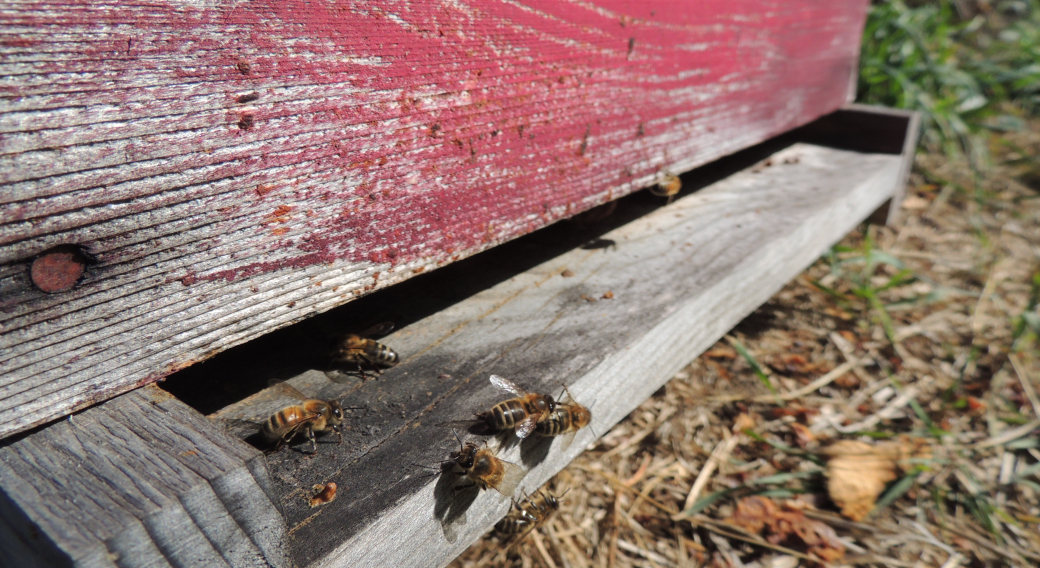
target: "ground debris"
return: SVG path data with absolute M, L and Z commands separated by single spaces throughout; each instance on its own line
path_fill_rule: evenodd
M 1037 193 L 997 166 L 981 177 L 966 164 L 933 154 L 920 154 L 906 193 L 910 204 L 894 226 L 863 225 L 731 331 L 732 341 L 717 342 L 565 469 L 551 483 L 572 488 L 560 510 L 544 527 L 542 548 L 529 540 L 506 556 L 494 536 L 482 540 L 455 561 L 454 568 L 561 566 L 588 568 L 739 566 L 759 568 L 833 562 L 832 566 L 1040 566 L 1040 380 L 1040 200 Z M 1015 134 L 1018 147 L 1040 149 L 1040 120 L 1033 120 L 1030 130 Z
M 828 562 L 838 560 L 845 555 L 845 546 L 832 528 L 825 523 L 807 518 L 802 511 L 787 504 L 778 506 L 771 498 L 760 496 L 751 496 L 738 501 L 735 513 L 727 520 L 753 534 L 760 534 L 773 544 L 784 544 L 793 547 L 803 545 L 807 552 L 820 559 Z
M 915 457 L 930 457 L 926 447 L 908 440 L 873 445 L 863 442 L 851 440 L 838 441 L 822 449 L 821 453 L 828 458 L 826 471 L 828 492 L 831 498 L 845 516 L 856 521 L 862 520 L 874 507 L 876 500 L 888 483 L 898 478 L 899 474 L 909 469 L 911 460 Z

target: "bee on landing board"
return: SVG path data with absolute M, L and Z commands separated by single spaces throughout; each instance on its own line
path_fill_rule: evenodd
M 496 532 L 503 535 L 516 537 L 514 544 L 520 542 L 530 533 L 546 522 L 560 507 L 559 499 L 565 495 L 566 491 L 558 497 L 547 490 L 539 490 L 519 502 L 513 501 L 513 507 L 506 516 L 495 525 Z
M 560 436 L 562 440 L 562 448 L 566 449 L 572 441 L 577 431 L 591 423 L 591 413 L 588 408 L 574 401 L 568 388 L 564 386 L 568 402 L 557 402 L 555 411 L 550 414 L 548 418 L 536 424 L 534 432 L 540 436 L 551 437 Z
M 551 395 L 528 393 L 510 381 L 497 375 L 491 375 L 490 380 L 492 384 L 501 389 L 514 394 L 517 398 L 510 399 L 497 404 L 487 411 L 477 414 L 477 418 L 485 422 L 488 427 L 494 430 L 499 431 L 514 429 L 517 437 L 522 439 L 534 432 L 538 423 L 549 418 L 556 408 L 556 404 Z
M 331 429 L 339 435 L 339 441 L 342 442 L 341 424 L 344 418 L 343 406 L 336 400 L 322 400 L 309 398 L 287 383 L 279 382 L 276 386 L 288 396 L 300 400 L 301 404 L 288 406 L 270 416 L 261 426 L 261 434 L 266 442 L 274 445 L 271 451 L 277 451 L 299 434 L 304 434 L 310 443 L 311 453 L 316 453 L 315 433 L 321 433 Z
M 393 329 L 393 322 L 384 322 L 366 330 L 359 334 L 349 334 L 337 339 L 330 353 L 330 365 L 336 372 L 345 367 L 362 374 L 362 378 L 367 378 L 367 373 L 371 372 L 377 375 L 382 374 L 384 369 L 392 367 L 398 364 L 400 360 L 398 354 L 391 348 L 370 338 L 370 336 L 379 336 L 384 335 Z M 330 378 L 337 382 L 342 382 L 341 377 L 329 374 Z
M 680 191 L 682 187 L 682 183 L 680 178 L 674 175 L 666 173 L 655 186 L 651 186 L 649 190 L 654 195 L 662 197 L 668 197 L 667 202 L 669 205 Z
M 460 450 L 451 453 L 451 461 L 462 470 L 456 475 L 464 475 L 473 483 L 465 486 L 456 486 L 455 491 L 476 485 L 484 489 L 490 487 L 507 496 L 512 496 L 525 473 L 522 467 L 516 464 L 500 460 L 486 445 L 482 448 L 472 441 L 464 444 L 458 434 L 452 430 L 460 444 Z

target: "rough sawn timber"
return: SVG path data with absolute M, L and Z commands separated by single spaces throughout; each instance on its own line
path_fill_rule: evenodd
M 0 2 L 0 319 L 0 437 L 18 432 L 158 379 L 228 348 L 426 270 L 434 269 L 652 183 L 663 172 L 684 171 L 820 117 L 847 101 L 855 71 L 867 0 L 535 1 L 408 3 L 377 0 L 353 4 L 326 0 L 49 2 Z M 96 259 L 74 290 L 48 295 L 31 286 L 28 268 L 35 256 L 56 245 L 77 245 Z
M 0 566 L 43 567 L 63 566 L 92 567 L 290 567 L 286 527 L 281 514 L 269 497 L 271 486 L 263 454 L 237 440 L 164 391 L 150 385 L 0 447 Z
M 311 397 L 338 398 L 346 405 L 365 407 L 353 413 L 342 445 L 328 438 L 313 458 L 288 448 L 267 458 L 293 540 L 293 556 L 300 566 L 435 566 L 445 564 L 486 531 L 506 512 L 510 500 L 492 491 L 461 497 L 452 496 L 450 476 L 436 477 L 419 465 L 436 466 L 457 446 L 449 428 L 509 396 L 488 384 L 490 373 L 506 376 L 529 391 L 558 393 L 566 382 L 577 400 L 591 407 L 594 421 L 569 448 L 534 440 L 503 448 L 502 457 L 530 468 L 522 486 L 530 491 L 544 483 L 591 442 L 641 403 L 694 357 L 772 295 L 893 194 L 900 183 L 904 161 L 897 155 L 867 154 L 798 143 L 753 167 L 601 236 L 617 248 L 575 249 L 523 272 L 406 327 L 383 340 L 401 353 L 404 361 L 381 378 L 351 387 L 330 382 L 321 372 L 309 371 L 289 381 Z M 232 425 L 259 421 L 286 403 L 265 390 L 212 415 Z M 268 379 L 259 370 L 291 355 L 296 346 L 279 348 L 281 337 L 250 352 L 260 359 L 246 373 L 258 384 Z M 342 490 L 336 501 L 315 511 L 305 506 L 308 487 L 333 480 Z M 401 303 L 432 301 L 438 291 L 425 296 L 418 286 Z M 524 242 L 537 234 L 509 244 L 514 263 L 524 258 Z M 501 267 L 482 265 L 482 271 L 506 273 Z

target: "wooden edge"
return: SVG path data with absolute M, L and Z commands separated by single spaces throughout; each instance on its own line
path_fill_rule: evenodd
M 262 486 L 270 486 L 262 454 L 223 432 L 195 411 L 156 387 L 150 386 L 117 398 L 0 446 L 0 541 L 12 544 L 4 550 L 30 552 L 23 565 L 112 566 L 240 566 L 245 567 L 292 566 L 287 553 L 287 533 L 282 516 Z
M 575 397 L 591 406 L 594 418 L 591 428 L 580 433 L 575 445 L 563 450 L 557 442 L 544 460 L 530 470 L 521 485 L 529 492 L 545 483 L 595 440 L 594 433 L 605 433 L 689 363 L 690 358 L 706 349 L 802 270 L 893 194 L 898 166 L 893 164 L 850 188 L 847 200 L 822 208 L 797 230 L 774 241 L 745 258 L 737 269 L 694 298 L 679 304 L 674 312 L 633 343 L 624 346 L 570 386 Z M 322 567 L 395 565 L 399 566 L 444 565 L 485 533 L 509 509 L 509 500 L 492 492 L 482 492 L 467 509 L 465 525 L 460 527 L 453 543 L 445 540 L 445 528 L 432 520 L 429 512 L 437 509 L 437 486 L 432 482 L 313 565 Z M 504 459 L 520 462 L 520 448 L 504 452 Z M 664 240 L 680 236 L 664 232 L 655 237 Z M 662 217 L 671 213 L 667 207 L 659 212 Z
M 448 306 L 384 339 L 403 353 L 405 361 L 380 379 L 343 390 L 313 369 L 289 379 L 303 391 L 388 412 L 364 411 L 344 444 L 321 447 L 313 459 L 285 450 L 269 457 L 286 506 L 296 561 L 301 565 L 408 563 L 413 556 L 445 563 L 493 524 L 508 506 L 508 501 L 487 493 L 477 496 L 457 517 L 443 517 L 445 486 L 414 464 L 435 464 L 444 459 L 454 441 L 436 425 L 462 417 L 502 397 L 486 384 L 488 372 L 527 377 L 524 388 L 554 390 L 564 378 L 577 398 L 593 407 L 595 432 L 602 433 L 702 350 L 893 194 L 901 162 L 897 151 L 875 154 L 796 146 L 771 158 L 767 152 L 741 173 L 668 206 L 603 235 L 597 240 L 618 241 L 617 253 L 577 248 L 512 276 L 484 292 L 464 294 Z M 543 458 L 522 485 L 533 490 L 581 450 L 577 444 L 565 452 L 526 443 L 519 446 Z M 313 483 L 332 480 L 351 490 L 327 508 L 313 512 L 300 505 L 301 495 Z M 259 420 L 280 406 L 264 393 L 217 411 L 220 419 Z M 629 274 L 647 256 L 662 258 L 679 250 L 704 250 L 708 264 L 647 266 Z M 599 392 L 596 383 L 613 380 L 603 365 L 640 386 L 614 385 L 622 390 Z M 673 316 L 692 281 L 695 290 L 690 310 L 708 310 L 707 314 Z M 625 314 L 645 314 L 658 309 L 664 299 L 666 316 L 649 327 Z M 670 322 L 670 334 L 688 337 L 670 356 L 674 337 L 653 336 L 662 321 Z M 677 232 L 668 227 L 692 215 L 700 220 Z M 620 293 L 614 300 L 591 303 L 606 288 Z M 751 201 L 740 197 L 739 187 L 759 192 Z M 786 202 L 795 214 L 799 229 L 782 212 Z M 560 279 L 564 267 L 574 268 L 575 280 Z M 736 265 L 712 261 L 729 253 Z M 695 235 L 693 249 L 682 249 L 681 242 Z M 669 357 L 678 357 L 662 369 L 658 362 Z M 386 310 L 395 303 L 386 298 L 379 309 Z M 502 455 L 515 462 L 514 449 Z M 752 251 L 746 243 L 763 242 Z M 543 377 L 534 387 L 531 376 Z M 762 187 L 770 196 L 762 202 Z M 381 541 L 394 542 L 391 551 Z
M 910 115 L 902 158 L 903 159 L 899 176 L 888 213 L 886 224 L 891 227 L 895 225 L 899 218 L 902 208 L 902 203 L 906 194 L 906 187 L 913 167 L 921 131 L 921 113 L 914 111 Z
M 114 463 L 132 470 L 139 461 L 158 460 L 175 469 L 179 463 L 205 481 L 252 543 L 241 543 L 244 551 L 251 546 L 261 551 L 263 564 L 289 566 L 290 535 L 278 510 L 280 487 L 273 487 L 264 456 L 209 424 L 196 412 L 152 385 L 104 403 L 39 431 L 0 442 L 0 502 L 0 542 L 38 550 L 37 564 L 108 565 L 134 566 L 149 558 L 158 565 L 186 563 L 169 544 L 155 545 L 170 518 L 163 516 L 164 507 L 133 510 L 118 505 L 126 496 L 98 486 L 108 468 L 101 459 L 93 470 L 81 471 L 75 460 L 50 461 L 50 468 L 77 470 L 49 477 L 29 473 L 40 465 L 9 467 L 43 454 L 42 447 L 65 446 L 64 453 L 91 446 L 99 457 L 115 451 Z M 906 165 L 902 162 L 872 162 L 888 166 L 867 168 L 842 199 L 814 205 L 802 198 L 803 207 L 817 207 L 800 225 L 742 257 L 733 269 L 693 297 L 677 299 L 665 318 L 588 369 L 570 385 L 575 397 L 592 407 L 594 422 L 568 449 L 544 447 L 546 458 L 529 470 L 522 486 L 529 491 L 541 485 L 594 441 L 594 433 L 603 434 L 688 363 L 816 258 L 875 208 L 898 191 Z M 306 566 L 444 565 L 491 527 L 508 509 L 509 500 L 488 491 L 477 496 L 465 512 L 466 521 L 449 542 L 444 525 L 430 515 L 437 507 L 438 482 L 419 480 L 419 474 L 409 474 L 420 487 Z M 668 234 L 671 218 L 693 203 L 706 203 L 716 198 L 710 191 L 680 200 L 631 225 L 623 226 L 603 237 L 659 243 L 677 235 Z M 94 529 L 82 531 L 74 550 L 64 546 L 66 522 L 102 522 L 80 507 L 90 496 L 108 502 L 108 537 Z M 109 447 L 107 422 L 118 421 L 145 442 L 133 452 Z M 162 495 L 181 495 L 143 468 L 134 489 L 162 504 Z M 228 566 L 250 565 L 242 554 L 229 554 L 221 544 L 213 549 Z M 84 429 L 89 436 L 76 435 L 76 447 L 62 438 L 73 429 Z M 213 542 L 215 529 L 203 521 L 195 526 Z M 522 447 L 507 449 L 502 457 L 518 462 Z M 811 167 L 825 167 L 826 152 L 811 151 L 818 161 Z M 746 181 L 763 170 L 756 166 L 739 178 Z M 168 502 L 191 517 L 192 506 Z M 26 544 L 35 530 L 46 537 Z M 186 484 L 192 479 L 191 473 L 178 469 Z M 585 259 L 600 252 L 574 251 Z M 175 523 L 187 523 L 186 516 L 177 512 Z M 308 545 L 308 541 L 290 543 L 293 548 Z M 541 275 L 544 266 L 531 270 Z

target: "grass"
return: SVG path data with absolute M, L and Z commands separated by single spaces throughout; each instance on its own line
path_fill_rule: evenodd
M 977 167 L 988 160 L 987 144 L 980 131 L 1026 130 L 1025 116 L 1035 116 L 1040 110 L 1040 0 L 1017 0 L 997 2 L 877 2 L 871 5 L 862 48 L 858 99 L 862 102 L 921 111 L 924 119 L 923 143 L 929 151 L 943 150 L 950 157 L 965 156 Z

